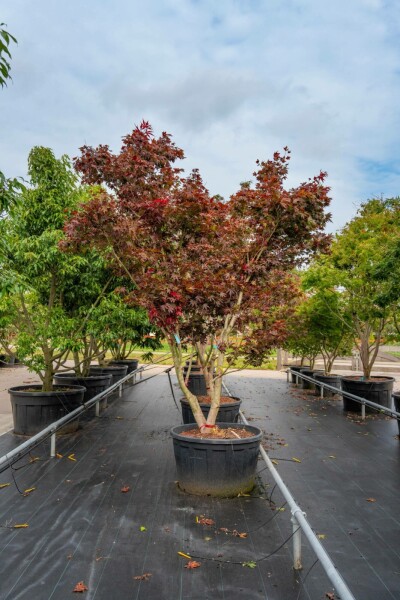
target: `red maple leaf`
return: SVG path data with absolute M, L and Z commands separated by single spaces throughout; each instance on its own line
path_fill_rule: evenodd
M 88 590 L 88 587 L 83 583 L 85 582 L 81 581 L 79 582 L 78 582 L 73 590 L 74 594 L 75 592 L 82 593 Z

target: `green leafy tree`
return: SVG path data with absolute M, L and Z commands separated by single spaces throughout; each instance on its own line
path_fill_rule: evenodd
M 36 147 L 29 153 L 28 170 L 30 178 L 30 187 L 24 190 L 19 201 L 11 207 L 9 212 L 0 223 L 0 263 L 2 299 L 0 305 L 0 323 L 3 333 L 1 341 L 8 351 L 12 350 L 29 369 L 39 374 L 45 391 L 51 391 L 55 372 L 62 368 L 70 352 L 79 351 L 82 345 L 82 331 L 88 317 L 87 308 L 101 292 L 101 282 L 96 281 L 97 266 L 92 254 L 85 257 L 60 251 L 59 244 L 64 235 L 63 228 L 65 221 L 79 202 L 85 200 L 86 192 L 77 185 L 77 179 L 66 156 L 56 159 L 50 148 Z M 84 312 L 70 310 L 72 305 L 81 303 L 85 296 Z
M 345 295 L 337 288 L 331 280 L 329 271 L 318 265 L 313 265 L 303 274 L 303 286 L 308 292 L 303 309 L 306 316 L 308 335 L 315 340 L 318 350 L 318 354 L 322 355 L 324 363 L 324 370 L 326 374 L 330 374 L 336 357 L 350 354 L 353 346 L 352 321 L 349 313 Z
M 104 298 L 92 312 L 89 325 L 99 355 L 104 358 L 108 351 L 111 355 L 113 360 L 126 360 L 137 347 L 149 351 L 156 350 L 160 345 L 160 332 L 150 323 L 146 311 L 140 307 L 130 306 L 126 303 L 118 292 L 113 291 Z M 124 294 L 128 290 L 124 286 Z
M 319 264 L 324 270 L 324 276 L 331 286 L 341 291 L 341 306 L 346 305 L 347 321 L 352 332 L 354 343 L 359 351 L 365 379 L 369 378 L 387 327 L 393 316 L 395 305 L 391 296 L 387 295 L 388 283 L 384 278 L 379 279 L 376 274 L 378 268 L 386 258 L 393 239 L 398 237 L 400 221 L 400 198 L 392 199 L 372 199 L 361 205 L 356 215 L 336 237 L 332 245 L 331 254 L 320 258 Z

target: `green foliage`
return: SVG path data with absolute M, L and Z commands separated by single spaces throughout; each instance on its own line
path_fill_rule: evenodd
M 83 333 L 86 315 L 93 303 L 101 293 L 104 270 L 102 261 L 93 253 L 83 257 L 76 254 L 66 254 L 60 250 L 59 244 L 63 237 L 64 222 L 80 200 L 84 201 L 88 192 L 78 187 L 77 180 L 67 157 L 57 159 L 49 148 L 36 147 L 30 152 L 28 161 L 30 181 L 30 187 L 23 190 L 19 199 L 0 222 L 0 252 L 1 294 L 0 313 L 1 343 L 10 349 L 10 345 L 20 360 L 41 377 L 45 391 L 51 389 L 53 375 L 62 365 L 70 352 L 79 352 L 83 347 Z
M 378 271 L 382 272 L 382 264 L 386 261 L 393 243 L 393 238 L 398 238 L 400 219 L 400 198 L 372 199 L 361 205 L 355 217 L 346 225 L 333 242 L 330 255 L 322 257 L 318 260 L 318 270 L 310 274 L 308 284 L 312 288 L 315 283 L 315 277 L 322 277 L 326 288 L 330 287 L 340 291 L 341 305 L 345 305 L 348 321 L 351 325 L 354 342 L 359 349 L 365 377 L 369 376 L 386 328 L 393 314 L 394 306 L 394 296 L 389 294 L 387 277 L 377 276 Z
M 118 293 L 112 292 L 105 297 L 93 311 L 91 316 L 90 323 L 91 332 L 104 351 L 110 351 L 114 360 L 120 360 L 128 358 L 132 351 L 136 348 L 155 350 L 161 347 L 160 340 L 160 332 L 154 335 L 156 328 L 150 324 L 146 311 L 140 308 L 127 305 Z
M 10 63 L 11 57 L 10 49 L 9 49 L 11 42 L 17 43 L 16 38 L 5 29 L 6 23 L 0 23 L 0 86 L 3 87 L 7 84 L 7 80 L 11 79 L 10 73 L 11 67 Z

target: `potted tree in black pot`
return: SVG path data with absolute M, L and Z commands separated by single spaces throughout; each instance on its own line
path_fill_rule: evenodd
M 77 179 L 66 156 L 58 160 L 49 148 L 36 147 L 29 153 L 28 166 L 30 182 L 17 202 L 11 206 L 8 213 L 0 222 L 0 259 L 2 295 L 0 306 L 0 318 L 3 326 L 11 332 L 14 351 L 22 363 L 39 376 L 42 385 L 17 386 L 9 390 L 13 411 L 15 433 L 32 435 L 82 403 L 85 388 L 64 382 L 60 385 L 54 385 L 53 380 L 56 373 L 65 368 L 69 355 L 80 348 L 80 336 L 82 321 L 71 316 L 65 309 L 64 301 L 72 278 L 80 279 L 83 286 L 85 269 L 92 258 L 65 254 L 59 248 L 59 243 L 63 236 L 63 225 L 70 212 L 85 196 L 85 190 L 77 186 Z M 69 431 L 76 429 L 78 421 L 69 424 Z
M 128 275 L 136 286 L 134 300 L 147 309 L 151 322 L 160 328 L 170 347 L 180 387 L 193 412 L 195 423 L 172 428 L 172 432 L 180 486 L 187 492 L 227 496 L 248 490 L 253 486 L 261 431 L 251 426 L 217 422 L 222 392 L 222 378 L 239 355 L 249 364 L 260 364 L 273 347 L 282 345 L 285 334 L 285 320 L 291 311 L 297 295 L 297 280 L 291 271 L 317 249 L 323 248 L 328 240 L 321 230 L 329 217 L 324 211 L 329 202 L 323 174 L 289 191 L 284 190 L 289 155 L 276 153 L 273 160 L 258 164 L 255 188 L 247 183 L 227 202 L 208 194 L 197 171 L 182 179 L 171 164 L 183 155 L 166 134 L 155 140 L 149 124 L 144 123 L 125 138 L 121 153 L 113 155 L 102 147 L 96 149 L 84 147 L 76 164 L 87 184 L 107 184 L 111 195 L 105 189 L 75 215 L 66 228 L 71 245 L 92 245 L 103 252 L 118 273 Z M 197 398 L 185 384 L 183 344 L 190 344 L 196 349 L 211 400 L 206 417 Z M 227 459 L 223 466 L 214 459 L 216 450 Z M 198 451 L 202 451 L 203 461 L 195 460 Z
M 400 210 L 400 199 L 374 199 L 362 204 L 356 215 L 335 238 L 331 254 L 321 259 L 321 266 L 340 289 L 347 310 L 348 320 L 351 325 L 354 345 L 359 352 L 363 373 L 360 375 L 342 377 L 342 389 L 353 394 L 390 408 L 392 403 L 391 396 L 394 379 L 383 375 L 372 376 L 371 372 L 388 325 L 392 318 L 394 306 L 390 300 L 386 302 L 378 302 L 378 298 L 384 293 L 387 285 L 385 281 L 375 277 L 377 268 L 387 255 L 388 245 L 398 231 Z M 344 410 L 358 412 L 362 409 L 360 403 L 344 397 Z

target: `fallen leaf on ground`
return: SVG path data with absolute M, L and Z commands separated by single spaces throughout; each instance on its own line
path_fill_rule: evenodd
M 233 530 L 232 533 L 232 535 L 240 538 L 247 538 L 248 536 L 249 535 L 245 532 L 241 532 L 243 533 L 236 531 L 238 530 Z
M 2 483 L 4 484 L 0 484 L 0 489 L 2 489 L 10 486 L 12 484 L 8 483 Z
M 299 463 L 301 463 L 301 460 L 295 457 L 292 457 L 292 461 Z
M 208 526 L 215 525 L 215 521 L 213 519 L 202 517 L 203 518 L 199 518 L 197 522 L 202 525 L 206 525 Z
M 324 534 L 319 534 L 316 536 L 320 539 L 325 539 L 326 537 L 326 535 Z
M 144 526 L 140 526 L 140 531 L 143 532 L 147 531 L 147 528 Z
M 188 555 L 182 552 L 178 551 L 178 555 L 179 555 L 185 558 L 190 559 L 192 558 Z
M 373 502 L 371 503 L 376 502 L 376 499 L 374 498 L 367 498 L 368 503 L 369 502 Z
M 276 465 L 280 464 L 277 462 L 279 461 L 277 461 L 273 459 L 271 462 Z
M 59 453 L 56 453 L 56 458 L 63 458 L 63 455 Z
M 248 561 L 250 562 L 246 562 L 242 563 L 242 566 L 254 569 L 257 565 L 257 563 L 253 561 Z
M 31 456 L 30 459 L 29 463 L 32 463 L 40 460 L 40 458 L 36 456 Z
M 15 524 L 13 527 L 17 529 L 22 528 L 28 528 L 29 526 L 29 524 L 25 523 L 21 524 Z
M 79 582 L 78 582 L 73 590 L 73 592 L 77 592 L 81 593 L 87 591 L 88 589 L 88 588 L 84 583 L 83 581 Z
M 26 496 L 27 496 L 35 490 L 37 489 L 34 487 L 31 488 L 27 488 L 29 489 L 24 490 L 23 495 Z
M 68 455 L 68 459 L 72 461 L 76 462 L 75 453 L 71 453 L 73 454 Z
M 201 563 L 200 563 L 196 561 L 189 561 L 185 566 L 185 568 L 189 569 L 193 569 L 197 568 L 201 566 Z
M 336 459 L 336 456 L 334 455 L 329 455 L 329 458 Z
M 130 491 L 130 486 L 123 486 L 120 491 L 123 493 L 126 493 Z
M 134 580 L 145 581 L 149 581 L 149 580 L 152 575 L 151 573 L 144 573 L 144 574 L 136 576 L 133 577 Z

